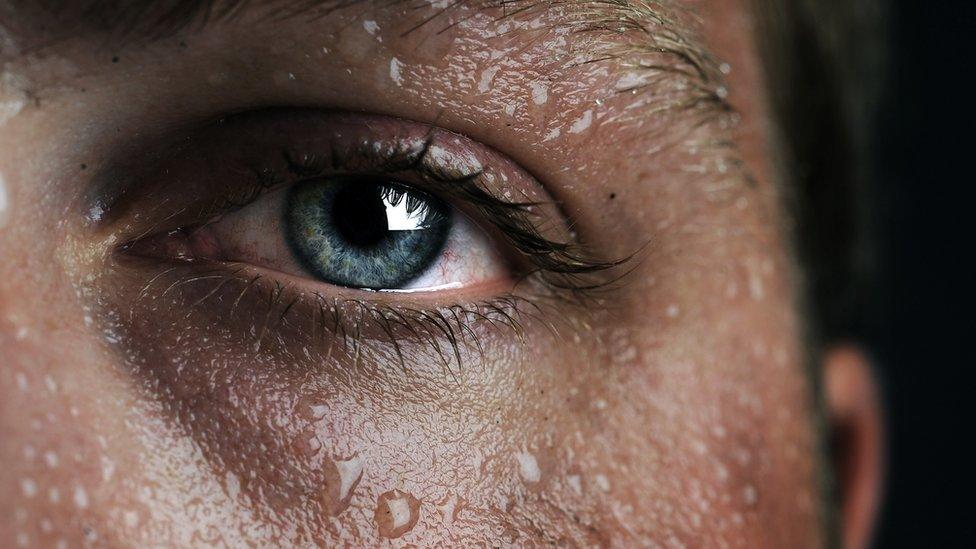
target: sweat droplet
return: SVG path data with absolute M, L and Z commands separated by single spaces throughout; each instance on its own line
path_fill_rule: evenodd
M 541 477 L 541 472 L 537 460 L 534 455 L 528 452 L 521 452 L 516 455 L 519 465 L 519 473 L 523 480 L 528 483 L 535 483 L 539 481 Z
M 363 472 L 363 461 L 357 455 L 347 460 L 337 460 L 335 464 L 340 477 L 339 498 L 342 501 L 347 501 L 351 494 L 352 489 L 358 484 Z
M 76 487 L 73 495 L 73 499 L 76 506 L 80 509 L 85 509 L 89 506 L 89 501 L 87 493 L 83 487 Z
M 374 518 L 381 536 L 389 538 L 397 538 L 409 531 L 415 526 L 419 518 L 420 501 L 408 493 L 398 490 L 393 490 L 381 494 L 378 498 Z
M 403 84 L 402 69 L 403 64 L 395 57 L 390 60 L 390 77 L 398 86 Z
M 4 226 L 6 222 L 8 206 L 8 196 L 3 175 L 4 174 L 0 173 L 0 229 Z

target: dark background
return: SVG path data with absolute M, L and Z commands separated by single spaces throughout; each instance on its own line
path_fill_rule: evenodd
M 884 390 L 889 424 L 889 471 L 876 547 L 972 547 L 976 521 L 976 494 L 969 489 L 975 466 L 973 450 L 976 427 L 971 421 L 972 371 L 976 366 L 976 336 L 971 303 L 974 258 L 973 227 L 976 210 L 972 189 L 976 164 L 976 146 L 971 136 L 976 132 L 976 47 L 976 2 L 938 0 L 891 1 L 890 6 L 890 46 L 875 154 L 874 214 L 879 266 L 862 336 L 873 353 Z

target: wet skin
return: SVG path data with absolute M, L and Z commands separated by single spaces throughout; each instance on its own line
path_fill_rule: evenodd
M 633 66 L 686 67 L 675 54 L 621 47 L 647 45 L 647 33 L 593 24 L 628 13 L 620 7 L 568 3 L 503 17 L 500 8 L 458 7 L 422 25 L 438 8 L 358 4 L 320 18 L 296 17 L 271 22 L 256 8 L 229 22 L 147 43 L 112 47 L 80 37 L 40 47 L 15 19 L 0 23 L 0 38 L 10 36 L 0 86 L 0 178 L 7 201 L 0 215 L 0 543 L 140 545 L 166 540 L 176 545 L 253 543 L 346 544 L 525 544 L 797 547 L 820 545 L 817 443 L 793 270 L 770 166 L 760 79 L 748 13 L 740 3 L 715 0 L 693 4 L 702 26 L 695 30 L 680 17 L 674 28 L 716 57 L 706 76 Z M 441 145 L 481 167 L 489 192 L 548 202 L 535 214 L 550 239 L 574 242 L 601 259 L 634 258 L 597 276 L 611 281 L 582 297 L 551 288 L 544 276 L 497 275 L 469 281 L 461 249 L 453 275 L 464 287 L 404 294 L 372 293 L 327 285 L 264 257 L 246 257 L 279 237 L 279 221 L 244 234 L 231 257 L 167 258 L 172 243 L 133 255 L 119 247 L 189 215 L 242 176 L 247 158 L 279 165 L 284 144 L 309 153 L 335 145 L 340 124 L 372 128 L 371 139 L 434 135 Z M 468 311 L 443 327 L 420 314 L 388 330 L 376 311 L 449 311 Z M 519 254 L 490 226 L 500 257 Z M 656 36 L 671 28 L 631 12 Z M 192 242 L 185 253 L 207 252 Z

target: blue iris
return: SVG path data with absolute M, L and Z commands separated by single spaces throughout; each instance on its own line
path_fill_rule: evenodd
M 434 263 L 444 247 L 451 228 L 451 208 L 442 201 L 425 193 L 389 179 L 370 177 L 335 177 L 296 185 L 289 193 L 285 214 L 288 239 L 295 256 L 307 270 L 324 281 L 341 286 L 372 289 L 392 289 L 401 288 L 422 274 Z

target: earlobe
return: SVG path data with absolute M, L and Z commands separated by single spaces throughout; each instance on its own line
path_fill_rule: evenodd
M 879 503 L 884 466 L 883 447 L 883 420 L 878 388 L 868 360 L 862 352 L 854 346 L 844 345 L 830 349 L 824 354 L 823 382 L 834 469 L 841 509 L 840 517 L 843 546 L 852 549 L 868 547 Z

